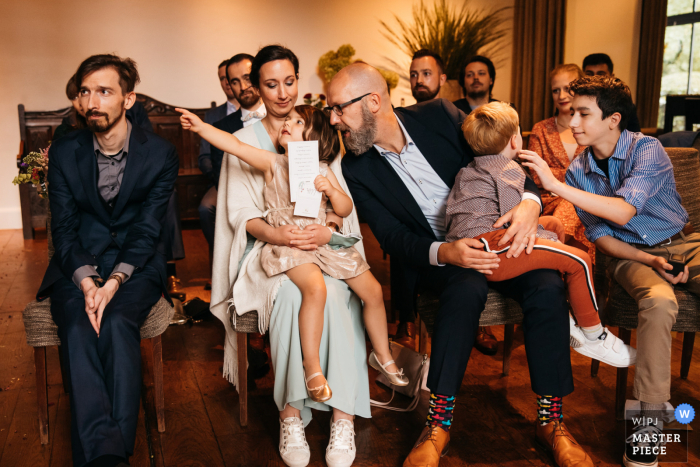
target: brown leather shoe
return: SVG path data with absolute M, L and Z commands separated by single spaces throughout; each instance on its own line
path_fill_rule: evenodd
M 416 344 L 415 337 L 416 337 L 415 324 L 411 322 L 400 322 L 398 326 L 397 331 L 393 340 L 398 343 L 408 348 L 414 349 Z
M 538 444 L 543 448 L 552 454 L 556 463 L 560 467 L 594 467 L 594 463 L 590 457 L 576 441 L 561 421 L 555 421 L 543 426 L 538 423 L 536 430 L 536 439 Z
M 491 326 L 479 326 L 474 347 L 482 353 L 486 355 L 496 355 L 498 347 L 498 342 L 495 337 L 491 330 Z
M 181 291 L 180 287 L 182 282 L 175 276 L 168 276 L 168 293 L 171 298 L 176 298 L 182 302 L 186 301 L 186 293 Z
M 427 425 L 423 430 L 418 440 L 404 462 L 402 467 L 437 467 L 441 458 L 447 453 L 449 447 L 450 433 L 434 425 Z

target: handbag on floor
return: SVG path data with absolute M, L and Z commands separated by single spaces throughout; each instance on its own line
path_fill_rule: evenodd
M 371 406 L 399 412 L 409 412 L 414 410 L 417 406 L 420 399 L 420 393 L 423 382 L 429 363 L 429 358 L 427 354 L 421 354 L 407 347 L 405 347 L 391 340 L 390 345 L 392 356 L 395 362 L 396 366 L 404 371 L 404 375 L 409 379 L 409 385 L 401 387 L 392 385 L 381 372 L 375 381 L 392 388 L 392 395 L 388 402 L 381 402 L 370 399 Z M 389 405 L 392 401 L 396 391 L 402 394 L 413 398 L 407 408 L 393 407 Z

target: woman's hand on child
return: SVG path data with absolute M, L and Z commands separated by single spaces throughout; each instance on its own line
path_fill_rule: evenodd
M 300 230 L 298 226 L 292 224 L 290 225 L 283 225 L 275 228 L 273 244 L 281 246 L 294 247 L 313 238 L 313 233 Z
M 334 194 L 336 190 L 328 179 L 322 175 L 318 175 L 314 181 L 315 189 L 320 192 L 324 193 L 329 198 Z
M 181 123 L 183 128 L 198 133 L 201 129 L 203 123 L 201 119 L 196 115 L 189 111 L 185 109 L 179 108 L 174 109 L 182 114 L 180 118 Z
M 438 250 L 438 262 L 442 264 L 452 264 L 464 268 L 470 268 L 487 275 L 493 274 L 492 269 L 498 268 L 500 260 L 496 254 L 482 251 L 484 247 L 483 243 L 477 240 L 469 238 L 464 238 L 454 242 L 441 244 Z
M 686 283 L 689 277 L 689 271 L 688 266 L 685 266 L 684 271 L 680 273 L 675 277 L 671 275 L 668 271 L 672 271 L 673 266 L 667 262 L 665 258 L 656 256 L 655 255 L 648 265 L 654 268 L 659 274 L 663 278 L 670 283 L 674 285 L 680 283 Z
M 328 227 L 318 224 L 310 224 L 302 230 L 293 231 L 293 233 L 299 233 L 309 236 L 304 240 L 296 240 L 292 242 L 294 247 L 303 250 L 314 250 L 330 242 L 332 235 Z
M 522 165 L 526 166 L 534 171 L 540 179 L 543 187 L 544 188 L 549 191 L 554 191 L 559 182 L 554 176 L 546 162 L 535 152 L 527 150 L 521 150 L 519 154 L 519 158 L 523 160 Z

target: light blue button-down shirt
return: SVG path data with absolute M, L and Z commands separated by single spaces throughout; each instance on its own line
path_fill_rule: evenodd
M 406 140 L 406 144 L 399 154 L 384 149 L 377 145 L 375 147 L 381 156 L 385 158 L 396 172 L 410 192 L 427 220 L 436 237 L 440 241 L 434 242 L 430 249 L 430 265 L 440 265 L 437 260 L 437 252 L 445 237 L 446 232 L 445 225 L 446 204 L 450 189 L 435 171 L 418 148 L 397 116 L 397 120 Z
M 688 215 L 681 203 L 680 195 L 677 193 L 672 163 L 658 139 L 624 130 L 617 143 L 614 153 L 609 159 L 609 179 L 598 166 L 590 147 L 572 162 L 566 173 L 566 184 L 584 191 L 604 196 L 621 198 L 636 208 L 636 214 L 626 225 L 622 226 L 593 215 L 577 207 L 576 211 L 586 229 L 585 234 L 589 241 L 593 242 L 604 236 L 610 236 L 627 243 L 654 245 L 664 241 L 681 231 L 688 220 Z

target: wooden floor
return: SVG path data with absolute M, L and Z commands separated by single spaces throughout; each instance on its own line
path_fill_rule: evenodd
M 272 375 L 256 381 L 250 391 L 250 426 L 241 429 L 238 422 L 238 398 L 235 389 L 221 377 L 224 331 L 219 321 L 212 320 L 191 326 L 170 327 L 163 336 L 166 433 L 157 433 L 149 383 L 145 387 L 135 452 L 130 464 L 134 466 L 284 466 L 278 454 L 278 415 L 272 397 Z M 0 467 L 71 466 L 69 398 L 62 390 L 57 348 L 48 351 L 50 443 L 44 446 L 39 443 L 32 347 L 26 345 L 21 313 L 26 303 L 32 300 L 46 267 L 46 238 L 24 242 L 21 231 L 0 231 Z M 501 377 L 502 352 L 491 358 L 474 351 L 457 402 L 450 451 L 440 466 L 553 466 L 551 459 L 534 445 L 535 400 L 529 384 L 522 332 L 517 328 L 510 377 Z M 596 379 L 590 378 L 590 360 L 572 352 L 576 391 L 565 399 L 564 414 L 569 428 L 599 466 L 620 465 L 623 449 L 624 426 L 614 421 L 613 410 L 615 370 L 603 364 Z M 411 413 L 397 413 L 375 409 L 371 420 L 358 419 L 355 424 L 358 453 L 355 466 L 400 466 L 421 430 L 427 407 L 426 393 L 419 408 Z M 209 301 L 203 287 L 208 274 L 206 242 L 199 230 L 185 230 L 186 259 L 178 262 L 178 272 L 190 297 L 199 296 Z M 672 403 L 688 403 L 700 410 L 700 356 L 697 350 L 688 381 L 679 378 L 681 340 L 675 338 L 673 350 Z M 317 413 L 306 431 L 312 454 L 310 466 L 322 466 L 329 432 L 329 413 Z M 388 266 L 375 242 L 367 241 L 368 259 L 381 283 L 388 284 Z M 700 466 L 700 429 L 692 433 L 688 465 Z M 372 384 L 374 398 L 387 398 L 386 391 Z M 502 326 L 494 330 L 502 338 Z

